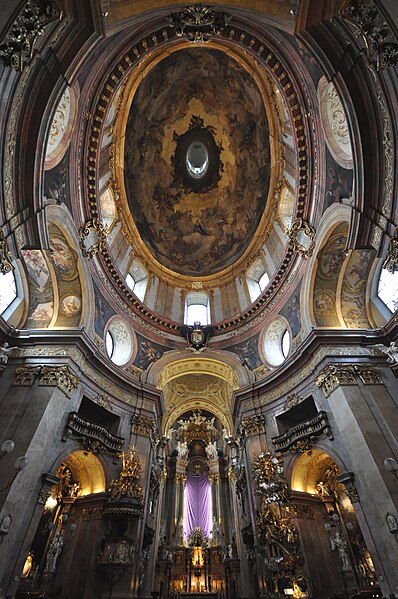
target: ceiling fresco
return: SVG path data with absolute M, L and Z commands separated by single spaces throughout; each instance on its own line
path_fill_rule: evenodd
M 262 97 L 256 83 L 244 68 L 224 53 L 213 49 L 196 48 L 175 52 L 157 64 L 141 82 L 134 96 L 126 127 L 124 164 L 125 186 L 130 209 L 140 235 L 150 251 L 161 264 L 173 271 L 188 276 L 205 276 L 217 273 L 234 263 L 245 251 L 259 224 L 266 204 L 270 179 L 270 151 L 268 123 Z M 186 157 L 192 156 L 199 163 L 192 165 Z M 195 169 L 199 175 L 190 177 L 190 171 Z

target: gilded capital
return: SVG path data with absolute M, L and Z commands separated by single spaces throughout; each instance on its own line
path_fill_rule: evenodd
M 356 385 L 356 380 L 354 375 L 355 371 L 353 366 L 336 364 L 336 365 L 329 364 L 321 373 L 317 378 L 315 382 L 317 386 L 322 389 L 326 397 L 330 395 L 339 385 Z
M 185 485 L 187 477 L 187 476 L 183 474 L 177 473 L 175 477 L 176 483 L 179 484 Z
M 209 476 L 209 480 L 211 484 L 215 485 L 219 484 L 220 479 L 220 475 L 218 474 L 214 474 Z
M 253 436 L 265 432 L 265 428 L 264 419 L 262 415 L 256 415 L 243 420 L 241 424 L 244 431 L 247 437 Z
M 365 365 L 355 365 L 354 367 L 355 371 L 361 380 L 365 385 L 380 385 L 384 384 L 382 378 L 381 378 L 379 369 L 377 367 L 363 364 Z
M 35 378 L 41 370 L 41 366 L 24 366 L 16 368 L 16 375 L 14 380 L 13 385 L 20 386 L 31 386 L 33 383 Z
M 41 369 L 41 373 L 39 385 L 54 386 L 58 387 L 68 397 L 70 397 L 73 390 L 78 387 L 79 381 L 78 377 L 73 374 L 67 365 L 57 365 L 55 366 L 43 366 Z

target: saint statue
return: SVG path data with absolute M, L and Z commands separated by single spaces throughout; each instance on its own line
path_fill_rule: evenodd
M 337 550 L 340 560 L 342 567 L 342 571 L 350 571 L 352 570 L 347 550 L 346 542 L 340 535 L 339 531 L 337 530 L 334 539 L 332 536 L 330 537 L 331 547 L 333 551 Z

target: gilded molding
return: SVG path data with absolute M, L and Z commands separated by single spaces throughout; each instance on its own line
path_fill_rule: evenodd
M 398 271 L 398 237 L 390 239 L 390 241 L 385 260 L 382 267 L 392 274 Z M 398 227 L 396 231 L 398 235 Z
M 184 37 L 188 40 L 194 43 L 204 43 L 209 42 L 212 36 L 220 36 L 228 23 L 232 18 L 224 13 L 215 12 L 209 7 L 201 4 L 197 4 L 185 8 L 182 12 L 172 13 L 169 19 L 169 23 L 170 27 L 176 29 L 176 33 L 177 37 Z
M 80 234 L 80 247 L 83 253 L 86 257 L 91 258 L 98 252 L 102 252 L 105 248 L 108 231 L 104 224 L 98 219 L 94 218 L 94 219 L 87 221 L 85 225 L 82 228 Z
M 355 365 L 354 368 L 356 373 L 365 385 L 383 385 L 384 383 L 380 375 L 380 371 L 377 367 L 368 365 Z
M 391 28 L 373 2 L 369 5 L 365 5 L 358 0 L 352 0 L 349 6 L 342 14 L 343 18 L 349 21 L 353 26 L 357 35 L 362 37 L 366 47 L 368 60 L 375 65 L 377 70 L 380 70 L 394 66 L 398 60 L 398 46 L 396 38 Z
M 220 480 L 220 475 L 218 474 L 211 474 L 213 475 L 209 475 L 209 482 L 214 485 L 215 485 L 219 484 Z
M 0 45 L 0 56 L 4 61 L 6 65 L 19 71 L 22 71 L 26 63 L 32 59 L 35 43 L 38 37 L 44 33 L 44 29 L 47 24 L 61 16 L 56 9 L 53 8 L 51 0 L 28 0 L 17 16 L 7 32 Z
M 55 366 L 43 366 L 41 369 L 39 385 L 51 386 L 55 386 L 61 390 L 66 396 L 70 398 L 72 391 L 79 386 L 79 378 L 73 374 L 68 365 L 59 365 Z
M 12 257 L 8 247 L 7 239 L 4 237 L 4 233 L 2 228 L 0 226 L 0 272 L 4 274 L 9 272 L 13 270 L 14 268 L 11 261 Z
M 351 472 L 347 472 L 336 476 L 336 480 L 344 485 L 346 493 L 352 503 L 356 503 L 359 502 L 359 495 L 354 483 L 354 474 Z
M 304 398 L 296 393 L 292 393 L 288 395 L 284 405 L 284 410 L 286 411 L 297 405 L 302 402 Z
M 287 231 L 287 234 L 291 241 L 295 250 L 302 256 L 307 259 L 312 255 L 315 247 L 315 229 L 307 222 L 300 218 L 295 221 Z M 299 240 L 299 234 L 301 233 L 307 237 L 309 243 L 304 243 Z
M 30 386 L 33 384 L 34 380 L 41 370 L 41 366 L 24 366 L 16 368 L 16 375 L 14 380 L 13 385 L 18 386 Z
M 246 437 L 257 435 L 265 432 L 265 428 L 264 417 L 261 415 L 255 415 L 246 419 L 242 420 L 241 426 L 245 433 Z
M 326 397 L 327 397 L 337 388 L 341 385 L 356 385 L 356 380 L 354 375 L 355 371 L 353 366 L 336 364 L 336 365 L 329 364 L 321 373 L 317 378 L 315 382 L 317 387 L 322 389 Z
M 175 476 L 175 478 L 176 484 L 181 485 L 179 484 L 185 485 L 187 478 L 188 477 L 184 474 L 178 473 Z

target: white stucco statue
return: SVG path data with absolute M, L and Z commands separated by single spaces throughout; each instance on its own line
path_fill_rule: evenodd
M 45 570 L 50 573 L 54 573 L 56 570 L 56 564 L 63 547 L 63 538 L 60 536 L 55 536 L 50 543 L 46 558 L 46 566 Z
M 389 347 L 385 347 L 387 346 L 381 344 L 377 344 L 376 347 L 380 349 L 383 353 L 385 353 L 388 357 L 387 361 L 392 364 L 394 363 L 398 363 L 398 342 L 396 341 L 392 341 Z
M 177 444 L 176 448 L 178 453 L 178 457 L 181 458 L 183 458 L 187 456 L 189 449 L 188 451 L 188 446 L 186 441 L 182 442 L 178 441 Z
M 207 456 L 209 460 L 213 460 L 217 458 L 218 456 L 218 452 L 216 442 L 209 442 L 205 449 Z
M 351 566 L 347 550 L 346 544 L 344 540 L 340 535 L 339 531 L 336 531 L 335 537 L 330 536 L 331 547 L 333 551 L 337 550 L 340 560 L 342 568 L 342 571 L 351 571 Z

